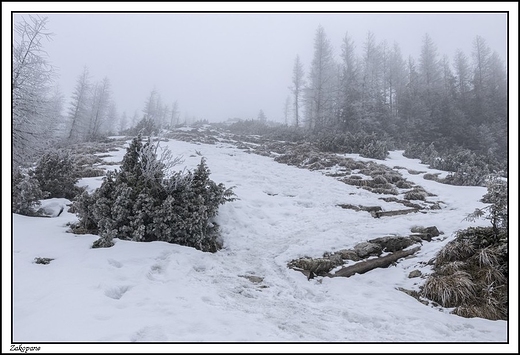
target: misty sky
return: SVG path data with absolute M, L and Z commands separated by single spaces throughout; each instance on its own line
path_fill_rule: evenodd
M 377 43 L 385 39 L 391 47 L 395 41 L 399 44 L 404 58 L 411 55 L 418 60 L 423 37 L 427 32 L 437 46 L 439 55 L 447 54 L 451 61 L 458 47 L 470 58 L 474 37 L 479 34 L 506 61 L 507 41 L 507 18 L 505 13 L 398 14 L 394 13 L 370 14 L 340 13 L 318 14 L 300 13 L 286 14 L 236 13 L 232 14 L 202 13 L 191 14 L 171 13 L 124 13 L 112 14 L 46 13 L 41 15 L 49 18 L 48 29 L 54 33 L 53 40 L 45 43 L 49 62 L 56 67 L 59 85 L 68 106 L 74 86 L 84 66 L 88 67 L 93 81 L 98 81 L 107 76 L 111 82 L 113 95 L 119 113 L 125 111 L 130 118 L 137 109 L 141 118 L 143 106 L 152 89 L 156 89 L 164 103 L 170 106 L 177 99 L 181 113 L 181 120 L 187 116 L 214 121 L 221 121 L 234 117 L 246 119 L 256 118 L 261 108 L 269 120 L 283 121 L 283 108 L 289 89 L 295 57 L 299 54 L 307 72 L 312 61 L 314 35 L 318 26 L 322 24 L 339 61 L 342 40 L 348 30 L 360 55 L 368 31 L 373 31 Z

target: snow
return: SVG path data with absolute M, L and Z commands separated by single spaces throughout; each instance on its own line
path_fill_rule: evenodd
M 13 214 L 13 313 L 12 334 L 14 342 L 241 342 L 307 342 L 322 343 L 318 349 L 309 344 L 299 348 L 295 344 L 289 349 L 304 352 L 329 350 L 328 346 L 336 346 L 336 351 L 353 351 L 348 342 L 370 342 L 361 349 L 396 350 L 388 345 L 378 346 L 378 342 L 401 343 L 434 342 L 427 349 L 442 349 L 443 343 L 466 343 L 460 349 L 454 344 L 449 345 L 449 351 L 495 351 L 508 342 L 508 322 L 475 318 L 469 319 L 450 314 L 447 310 L 424 305 L 395 288 L 417 289 L 423 279 L 407 277 L 411 270 L 418 269 L 427 274 L 431 267 L 421 263 L 430 260 L 458 229 L 490 223 L 484 219 L 474 222 L 464 221 L 465 216 L 484 204 L 479 202 L 486 188 L 444 185 L 409 173 L 404 169 L 398 170 L 408 179 L 437 195 L 431 201 L 442 201 L 442 209 L 375 219 L 367 212 L 342 209 L 337 204 L 379 205 L 385 210 L 399 209 L 396 204 L 379 200 L 380 195 L 343 183 L 318 171 L 310 171 L 278 163 L 271 158 L 247 153 L 229 144 L 204 145 L 171 140 L 160 144 L 169 147 L 175 155 L 182 155 L 187 168 L 194 168 L 201 160 L 196 151 L 206 157 L 212 180 L 233 188 L 239 200 L 221 206 L 217 220 L 221 228 L 225 248 L 217 253 L 204 253 L 192 248 L 162 242 L 140 243 L 118 240 L 111 249 L 90 249 L 97 236 L 69 234 L 67 224 L 77 218 L 66 210 L 55 218 L 34 218 Z M 416 257 L 400 261 L 397 265 L 346 278 L 317 278 L 309 280 L 302 274 L 286 267 L 289 261 L 303 256 L 321 257 L 324 253 L 352 247 L 359 242 L 387 235 L 409 235 L 411 226 L 438 226 L 443 238 L 424 243 Z M 404 158 L 398 150 L 391 153 L 386 161 L 374 161 L 390 166 L 435 173 L 417 160 Z M 94 189 L 100 186 L 102 178 L 82 179 L 79 184 Z M 121 161 L 126 150 L 111 153 L 107 161 Z M 34 264 L 35 257 L 53 258 L 49 265 Z M 47 206 L 62 206 L 63 201 L 43 201 Z M 475 342 L 496 343 L 471 346 Z M 276 351 L 287 349 L 281 345 Z

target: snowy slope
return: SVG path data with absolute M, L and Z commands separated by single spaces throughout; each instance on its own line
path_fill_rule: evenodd
M 452 233 L 459 229 L 489 223 L 484 220 L 471 223 L 462 219 L 476 207 L 483 206 L 479 201 L 486 188 L 443 185 L 409 173 L 406 169 L 398 170 L 408 179 L 437 195 L 432 201 L 443 201 L 441 210 L 375 219 L 367 212 L 342 209 L 337 204 L 379 205 L 385 210 L 397 209 L 395 204 L 378 200 L 380 196 L 316 172 L 276 163 L 272 158 L 247 153 L 229 144 L 204 145 L 177 141 L 164 142 L 176 155 L 182 155 L 188 168 L 194 168 L 201 158 L 196 152 L 206 157 L 212 179 L 233 188 L 239 200 L 221 206 L 218 218 L 224 241 L 224 249 L 214 254 L 163 242 L 139 243 L 117 240 L 114 247 L 106 249 L 89 249 L 96 236 L 68 234 L 66 224 L 77 217 L 65 211 L 57 218 L 35 218 L 13 215 L 13 312 L 13 339 L 17 342 L 149 342 L 266 342 L 507 342 L 508 322 L 461 318 L 420 303 L 395 287 L 417 289 L 422 279 L 408 279 L 408 273 L 416 268 L 427 274 L 431 270 L 424 263 L 452 238 Z M 352 247 L 359 242 L 391 234 L 408 235 L 412 226 L 436 226 L 444 233 L 443 238 L 424 244 L 416 257 L 401 261 L 395 266 L 345 278 L 316 278 L 309 281 L 303 274 L 287 268 L 287 262 L 303 256 L 320 257 L 326 252 Z M 401 152 L 393 152 L 383 164 L 422 171 L 433 172 L 418 161 L 404 158 Z M 80 184 L 95 188 L 101 184 L 101 178 L 83 179 Z M 54 258 L 48 265 L 34 264 L 34 257 Z M 108 159 L 120 161 L 125 151 L 121 150 Z

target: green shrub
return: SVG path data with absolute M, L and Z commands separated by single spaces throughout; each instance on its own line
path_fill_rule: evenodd
M 38 161 L 32 173 L 34 177 L 39 183 L 42 191 L 47 192 L 49 198 L 65 198 L 72 199 L 83 190 L 75 186 L 79 179 L 74 158 L 69 152 L 62 150 L 53 150 L 44 154 Z
M 15 213 L 30 216 L 37 216 L 36 210 L 41 205 L 40 200 L 46 197 L 48 193 L 45 193 L 41 190 L 40 185 L 37 179 L 18 168 L 15 168 L 12 173 L 12 213 Z
M 108 173 L 99 189 L 91 195 L 83 195 L 76 201 L 80 227 L 88 230 L 94 228 L 101 237 L 94 247 L 112 246 L 114 238 L 144 242 L 153 241 L 162 241 L 194 247 L 200 250 L 214 252 L 221 248 L 217 225 L 213 219 L 217 214 L 219 205 L 234 200 L 232 190 L 225 188 L 223 184 L 217 184 L 209 178 L 210 172 L 203 157 L 195 172 L 178 172 L 167 178 L 165 174 L 171 162 L 163 156 L 159 159 L 156 153 L 158 146 L 153 146 L 149 139 L 144 145 L 139 136 L 133 140 L 128 149 L 119 171 Z

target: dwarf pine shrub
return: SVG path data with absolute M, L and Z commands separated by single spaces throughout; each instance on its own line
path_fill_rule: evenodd
M 95 243 L 94 247 L 112 246 L 114 238 L 143 242 L 161 241 L 194 247 L 200 250 L 215 252 L 221 248 L 217 224 L 213 220 L 218 212 L 219 205 L 234 200 L 232 189 L 226 189 L 223 184 L 218 184 L 210 179 L 210 172 L 203 157 L 195 171 L 180 171 L 166 178 L 167 167 L 171 167 L 171 161 L 157 157 L 157 145 L 153 145 L 149 139 L 144 145 L 139 135 L 132 142 L 128 148 L 119 171 L 108 173 L 101 186 L 92 195 L 84 194 L 76 201 L 80 227 L 87 229 L 94 228 L 101 238 Z
M 36 210 L 41 205 L 40 200 L 48 195 L 41 190 L 38 180 L 32 176 L 18 168 L 15 168 L 12 173 L 12 213 L 16 213 L 29 216 L 37 216 Z
M 73 199 L 77 194 L 81 192 L 81 189 L 74 185 L 79 181 L 76 164 L 74 158 L 69 152 L 62 150 L 51 150 L 43 155 L 38 161 L 32 173 L 34 177 L 39 183 L 42 191 L 47 192 L 49 198 L 64 198 Z

